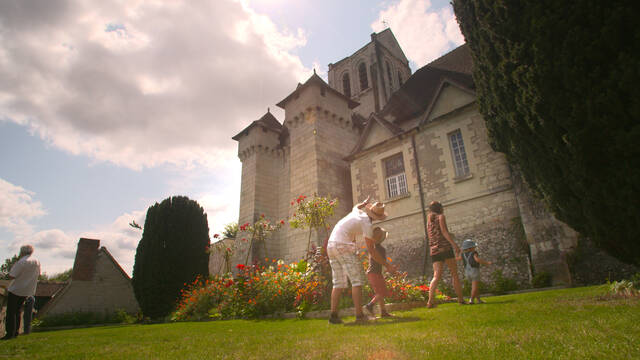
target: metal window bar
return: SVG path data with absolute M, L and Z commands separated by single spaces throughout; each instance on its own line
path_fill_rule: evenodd
M 462 137 L 460 129 L 454 132 L 455 133 L 450 134 L 450 140 L 454 161 L 456 177 L 461 177 L 469 174 L 469 167 Z

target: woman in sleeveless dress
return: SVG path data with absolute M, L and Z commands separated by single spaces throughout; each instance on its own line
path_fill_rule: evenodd
M 429 238 L 430 253 L 433 265 L 433 271 L 434 275 L 430 285 L 429 298 L 427 307 L 431 308 L 435 306 L 434 299 L 435 291 L 441 278 L 443 269 L 445 262 L 450 271 L 459 304 L 465 304 L 462 294 L 462 287 L 458 277 L 456 258 L 460 258 L 460 249 L 457 244 L 453 241 L 448 231 L 442 205 L 436 201 L 432 201 L 429 206 L 429 212 L 427 218 L 427 230 Z

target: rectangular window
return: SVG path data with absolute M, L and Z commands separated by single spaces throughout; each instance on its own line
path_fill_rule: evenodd
M 404 164 L 402 153 L 400 153 L 384 160 L 383 160 L 386 178 L 386 185 L 389 198 L 400 196 L 408 193 Z
M 454 165 L 455 168 L 456 178 L 468 176 L 470 172 L 465 149 L 461 132 L 459 129 L 449 134 L 449 138 Z

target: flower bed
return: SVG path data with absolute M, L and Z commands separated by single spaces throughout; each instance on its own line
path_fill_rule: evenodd
M 184 289 L 176 310 L 172 315 L 173 321 L 191 320 L 245 318 L 253 318 L 296 311 L 301 318 L 309 311 L 328 309 L 330 304 L 331 282 L 327 259 L 320 255 L 309 263 L 305 260 L 287 265 L 282 261 L 271 260 L 270 265 L 256 265 L 246 266 L 242 264 L 237 264 L 238 274 L 234 277 L 230 274 L 216 276 L 206 280 L 198 279 Z M 409 282 L 405 273 L 385 277 L 391 294 L 386 300 L 393 303 L 424 301 L 428 298 L 429 288 L 425 285 L 416 285 Z M 365 284 L 363 294 L 366 302 L 373 294 L 371 288 Z M 352 306 L 349 293 L 345 295 L 342 307 Z M 437 298 L 444 299 L 444 295 L 439 294 Z M 325 258 L 324 262 L 317 258 Z

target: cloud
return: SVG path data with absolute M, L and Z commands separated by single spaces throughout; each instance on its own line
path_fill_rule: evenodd
M 30 221 L 47 213 L 40 202 L 33 199 L 34 193 L 23 188 L 12 184 L 1 178 L 0 179 L 0 216 L 0 228 L 4 228 L 10 232 L 17 236 L 24 236 L 34 232 Z
M 24 125 L 54 146 L 74 154 L 86 154 L 99 161 L 106 161 L 136 169 L 169 163 L 181 166 L 197 164 L 215 165 L 219 159 L 235 157 L 236 145 L 229 137 L 266 112 L 266 107 L 279 101 L 291 92 L 295 84 L 311 74 L 291 51 L 306 44 L 306 35 L 303 30 L 281 30 L 266 16 L 256 13 L 244 2 L 229 0 L 190 2 L 131 1 L 98 2 L 82 0 L 47 2 L 0 2 L 0 118 Z
M 391 4 L 385 9 L 379 12 L 378 18 L 370 26 L 376 33 L 385 29 L 383 21 L 391 28 L 409 60 L 419 67 L 423 66 L 441 56 L 451 49 L 464 43 L 464 38 L 460 31 L 452 8 L 448 6 L 439 10 L 432 10 L 430 0 L 401 0 Z

